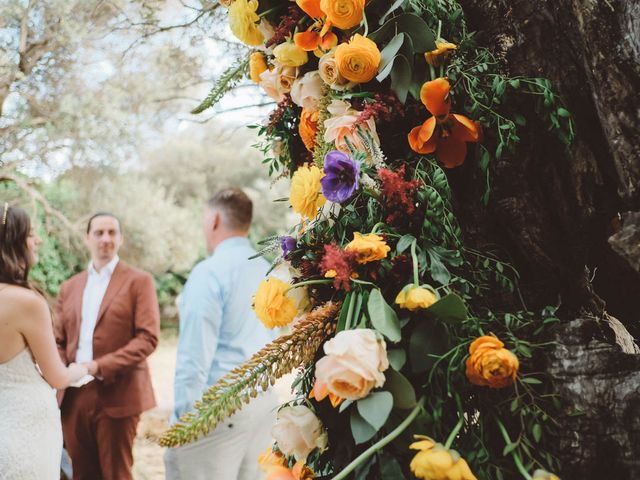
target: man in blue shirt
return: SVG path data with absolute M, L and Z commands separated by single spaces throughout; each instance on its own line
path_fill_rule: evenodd
M 273 333 L 265 328 L 256 317 L 252 308 L 252 298 L 270 265 L 262 258 L 248 259 L 256 254 L 247 237 L 252 217 L 252 202 L 241 189 L 227 188 L 216 193 L 208 202 L 205 208 L 203 224 L 207 250 L 211 255 L 193 269 L 185 286 L 180 301 L 180 331 L 174 387 L 174 408 L 171 423 L 190 410 L 206 389 L 273 339 Z M 276 400 L 272 392 L 267 392 L 254 400 L 237 413 L 219 425 L 207 436 L 191 444 L 167 450 L 165 455 L 166 479 L 173 480 L 225 479 L 254 480 L 259 478 L 257 459 L 260 453 L 271 444 L 270 430 L 275 419 Z

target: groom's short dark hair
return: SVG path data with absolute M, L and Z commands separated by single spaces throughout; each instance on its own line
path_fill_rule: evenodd
M 222 214 L 224 222 L 227 228 L 242 230 L 248 230 L 252 221 L 253 205 L 251 199 L 240 188 L 232 187 L 228 187 L 218 191 L 208 200 L 207 205 L 211 208 L 215 208 L 220 210 Z
M 98 217 L 104 216 L 113 218 L 117 221 L 119 230 L 121 234 L 122 232 L 122 228 L 121 223 L 118 217 L 111 213 L 110 212 L 102 211 L 103 212 L 98 212 L 92 215 L 89 219 L 87 223 L 87 234 L 89 234 L 91 230 L 91 225 L 93 220 Z

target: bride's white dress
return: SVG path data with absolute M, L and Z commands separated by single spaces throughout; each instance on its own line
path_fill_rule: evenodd
M 27 347 L 9 361 L 0 364 L 0 480 L 58 480 L 60 476 L 60 465 L 62 445 L 62 435 L 59 410 L 57 404 L 54 391 L 42 377 L 33 362 L 30 350 Z

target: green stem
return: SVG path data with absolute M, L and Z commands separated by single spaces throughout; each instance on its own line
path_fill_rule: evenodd
M 453 430 L 451 432 L 445 443 L 444 448 L 449 449 L 455 438 L 462 427 L 464 423 L 464 418 L 461 414 L 457 423 Z
M 532 480 L 532 478 L 523 465 L 519 455 L 514 449 L 511 452 L 515 465 L 523 477 L 527 480 Z M 498 419 L 496 419 L 498 426 L 505 441 L 509 446 L 512 442 L 505 427 L 502 422 Z
M 344 330 L 349 330 L 351 326 L 352 316 L 353 316 L 353 312 L 355 305 L 355 298 L 357 297 L 357 293 L 353 292 L 350 298 L 349 304 L 348 307 L 347 316 L 345 320 L 345 325 Z
M 363 11 L 364 34 L 363 37 L 367 37 L 368 33 L 368 23 L 367 18 L 365 13 Z
M 370 233 L 375 234 L 377 231 L 379 227 L 387 225 L 383 222 L 379 222 L 375 224 Z
M 375 283 L 367 281 L 351 278 L 350 281 L 357 284 L 366 285 L 370 285 L 376 288 L 380 288 Z
M 418 259 L 416 253 L 416 240 L 414 239 L 411 245 L 411 250 L 413 270 L 413 275 L 414 285 L 415 287 L 419 287 L 419 278 L 418 263 Z
M 440 39 L 441 33 L 442 21 L 440 20 L 438 20 L 438 27 L 437 31 L 436 40 Z
M 355 459 L 333 478 L 332 480 L 341 480 L 345 478 L 361 463 L 369 457 L 392 441 L 398 436 L 411 424 L 422 408 L 425 402 L 425 397 L 421 397 L 414 408 L 401 424 L 391 432 L 376 443 L 370 447 Z
M 333 282 L 333 280 L 331 279 L 317 279 L 315 280 L 309 280 L 297 283 L 291 286 L 287 289 L 285 293 L 289 291 L 290 290 L 303 286 L 309 285 L 324 284 L 328 284 Z

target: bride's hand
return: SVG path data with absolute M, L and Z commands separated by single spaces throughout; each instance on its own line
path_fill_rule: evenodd
M 88 374 L 87 364 L 80 364 L 72 363 L 67 367 L 69 372 L 70 380 L 70 384 L 76 381 L 84 376 Z

